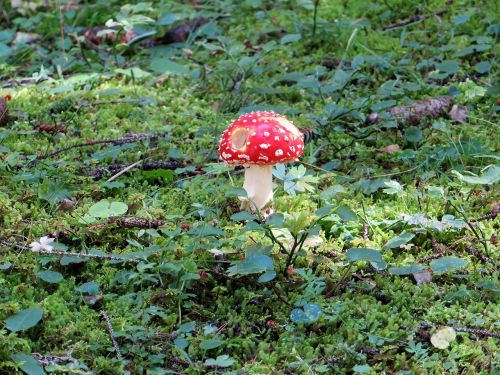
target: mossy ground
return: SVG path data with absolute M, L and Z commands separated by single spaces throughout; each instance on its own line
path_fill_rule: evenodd
M 151 47 L 143 44 L 98 46 L 99 52 L 80 47 L 73 36 L 83 28 L 103 24 L 120 12 L 120 1 L 97 1 L 64 8 L 61 14 L 56 7 L 5 11 L 6 30 L 39 33 L 37 44 L 18 46 L 0 59 L 0 73 L 5 74 L 3 96 L 9 95 L 10 124 L 0 129 L 0 239 L 25 245 L 46 235 L 57 237 L 57 250 L 84 253 L 95 251 L 139 257 L 141 263 L 46 256 L 1 245 L 0 280 L 0 373 L 15 373 L 18 368 L 11 356 L 20 353 L 64 356 L 71 349 L 75 363 L 64 362 L 44 368 L 47 372 L 112 374 L 131 373 L 233 373 L 262 374 L 365 373 L 492 374 L 499 370 L 498 339 L 461 331 L 447 349 L 437 349 L 429 342 L 419 328 L 426 323 L 499 332 L 497 219 L 473 223 L 477 235 L 461 222 L 488 214 L 499 198 L 496 184 L 467 184 L 451 171 L 480 173 L 498 159 L 498 87 L 498 6 L 494 1 L 467 2 L 428 1 L 419 5 L 410 1 L 367 2 L 363 1 L 320 1 L 316 33 L 313 37 L 313 1 L 244 1 L 154 2 L 152 9 L 135 11 L 157 20 L 174 13 L 181 20 L 203 15 L 213 20 L 183 45 Z M 308 143 L 302 159 L 310 175 L 317 178 L 310 191 L 291 195 L 283 190 L 283 181 L 276 180 L 274 211 L 312 216 L 318 206 L 349 207 L 358 217 L 344 220 L 336 212 L 321 221 L 321 240 L 296 262 L 295 268 L 314 271 L 306 279 L 298 274 L 281 276 L 285 258 L 275 246 L 271 255 L 279 275 L 271 282 L 257 283 L 258 275 L 227 276 L 227 263 L 244 258 L 246 250 L 255 243 L 272 244 L 259 232 L 242 230 L 246 224 L 230 219 L 238 204 L 230 190 L 242 185 L 242 174 L 217 163 L 217 145 L 220 133 L 240 112 L 267 107 L 284 113 L 307 133 Z M 367 126 L 364 117 L 388 101 L 390 105 L 451 94 L 455 103 L 468 108 L 466 123 L 456 123 L 444 115 L 436 120 L 422 119 L 420 139 L 413 139 L 406 126 L 393 128 L 389 119 L 376 127 Z M 420 263 L 427 268 L 439 244 L 444 254 L 468 260 L 467 266 L 432 276 L 431 283 L 417 284 L 412 275 L 398 276 L 385 269 L 379 271 L 366 262 L 348 263 L 345 251 L 350 248 L 378 248 L 390 268 Z M 115 224 L 93 227 L 100 220 L 88 222 L 89 208 L 102 199 L 128 204 L 127 216 L 167 221 L 160 229 L 125 228 Z M 179 171 L 146 171 L 136 167 L 111 182 L 90 177 L 92 170 L 115 163 L 125 166 L 141 160 L 162 161 L 175 159 L 204 172 L 194 176 Z M 129 134 L 160 134 L 156 139 L 124 144 L 74 148 L 52 157 L 35 160 L 37 156 L 77 143 L 123 137 Z M 6 319 L 33 305 L 43 308 L 43 319 L 31 329 L 12 333 L 4 324 Z M 295 324 L 289 315 L 301 299 L 321 307 L 322 313 L 315 322 Z M 427 15 L 443 10 L 441 14 L 385 31 L 383 26 L 420 14 Z M 110 316 L 122 357 L 115 353 L 102 311 Z M 385 243 L 406 231 L 415 236 L 405 244 L 388 249 Z M 59 272 L 64 279 L 48 284 L 37 275 L 44 270 Z M 40 124 L 65 127 L 65 132 L 44 133 L 35 127 Z M 412 223 L 403 216 L 424 215 L 435 223 Z M 207 359 L 228 355 L 227 367 L 212 365 Z M 65 21 L 64 55 L 60 48 L 60 15 Z M 7 83 L 34 75 L 40 78 L 14 87 Z M 465 251 L 471 246 L 489 258 L 487 262 Z M 400 150 L 386 154 L 379 149 L 396 143 Z M 75 206 L 60 210 L 60 202 L 67 197 Z M 171 26 L 159 23 L 152 26 L 160 34 Z M 436 229 L 445 214 L 452 225 Z M 227 253 L 224 258 L 214 258 L 213 249 Z M 93 305 L 89 296 L 104 297 Z M 332 114 L 339 109 L 347 110 L 340 116 Z

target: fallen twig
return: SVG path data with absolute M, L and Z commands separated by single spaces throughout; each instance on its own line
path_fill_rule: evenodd
M 46 355 L 42 355 L 42 354 L 34 352 L 32 354 L 38 362 L 39 364 L 43 366 L 56 365 L 61 363 L 66 362 L 76 363 L 77 361 L 72 355 L 73 349 L 70 349 L 65 356 Z
M 101 310 L 101 314 L 104 318 L 107 324 L 107 328 L 114 348 L 118 359 L 120 362 L 123 358 L 118 344 L 115 338 L 115 334 L 110 317 L 109 316 L 105 310 Z
M 163 134 L 132 134 L 127 136 L 113 139 L 106 139 L 98 141 L 93 141 L 71 145 L 46 154 L 41 154 L 37 156 L 36 160 L 41 160 L 47 158 L 53 157 L 59 154 L 74 148 L 88 147 L 98 145 L 107 144 L 118 145 L 137 142 L 145 140 L 157 138 Z
M 155 229 L 157 229 L 165 224 L 165 220 L 150 220 L 141 218 L 131 217 L 126 217 L 124 218 L 110 218 L 107 222 L 94 225 L 88 227 L 87 230 L 97 230 L 114 224 L 120 227 L 129 228 Z
M 471 246 L 469 247 L 467 247 L 463 250 L 469 254 L 474 256 L 484 263 L 489 263 L 494 265 L 498 267 L 499 265 L 500 267 L 500 263 L 497 262 L 490 258 L 485 255 L 481 254 L 478 250 Z
M 495 219 L 498 214 L 498 212 L 491 212 L 483 216 L 476 218 L 470 219 L 469 221 L 473 223 L 478 222 L 479 222 L 487 220 L 491 220 Z
M 151 161 L 149 162 L 145 161 L 139 166 L 143 170 L 149 170 L 162 169 L 175 170 L 179 168 L 184 168 L 189 166 L 179 161 L 173 160 L 167 161 Z M 102 167 L 98 167 L 95 169 L 88 172 L 88 175 L 92 177 L 97 180 L 102 179 L 106 175 L 111 174 L 115 175 L 124 169 L 123 174 L 129 170 L 124 170 L 126 168 L 130 165 L 117 164 L 113 164 L 108 166 Z M 195 166 L 196 169 L 192 171 L 185 171 L 180 175 L 187 176 L 194 176 L 203 173 L 198 166 Z
M 432 17 L 437 17 L 442 16 L 445 12 L 446 14 L 446 10 L 442 10 L 431 14 L 423 15 L 415 15 L 399 21 L 389 24 L 381 26 L 383 30 L 389 30 L 394 29 L 400 27 L 407 26 L 411 24 L 425 20 Z
M 389 115 L 389 117 L 396 120 L 401 125 L 405 124 L 416 125 L 426 118 L 437 118 L 448 113 L 452 105 L 452 98 L 449 96 L 444 96 L 442 97 L 434 98 L 423 100 L 416 100 L 409 103 L 393 107 L 386 111 Z M 375 112 L 366 117 L 369 124 L 374 124 L 378 122 L 381 117 L 379 113 Z
M 489 331 L 491 330 L 481 329 L 477 329 L 465 327 L 458 327 L 454 325 L 449 325 L 457 332 L 459 332 L 470 333 L 480 337 L 489 337 L 500 338 L 500 333 Z M 427 330 L 431 328 L 435 328 L 441 326 L 436 324 L 430 323 L 423 323 L 420 327 L 421 330 Z
M 126 258 L 113 255 L 105 254 L 93 254 L 79 253 L 56 251 L 49 251 L 45 250 L 37 251 L 32 251 L 30 247 L 12 242 L 4 240 L 0 240 L 0 244 L 4 245 L 4 246 L 17 248 L 17 249 L 45 255 L 52 255 L 73 257 L 84 258 L 90 258 L 110 260 L 138 263 L 141 260 L 130 258 Z
M 111 177 L 106 181 L 109 182 L 110 182 L 114 180 L 120 176 L 136 166 L 142 162 L 144 160 L 140 160 L 138 161 L 133 163 L 127 166 Z

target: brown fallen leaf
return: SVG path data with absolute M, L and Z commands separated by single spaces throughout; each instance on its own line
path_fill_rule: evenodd
M 468 116 L 468 112 L 467 108 L 463 106 L 459 106 L 455 104 L 456 105 L 453 105 L 449 113 L 452 120 L 461 123 L 466 123 L 467 121 Z
M 2 97 L 0 95 L 0 126 L 4 126 L 7 125 L 9 117 L 9 113 L 7 104 L 6 100 Z
M 423 100 L 418 100 L 410 102 L 409 103 L 393 107 L 386 111 L 392 119 L 394 119 L 401 125 L 408 125 L 413 126 L 418 124 L 423 120 L 427 118 L 437 118 L 448 113 L 452 105 L 452 98 L 449 96 L 444 96 L 442 97 L 434 98 Z M 380 114 L 375 112 L 370 114 L 367 118 L 367 122 L 371 124 L 377 123 L 380 119 Z
M 396 152 L 401 150 L 399 145 L 397 144 L 393 144 L 377 149 L 377 151 L 384 153 L 391 153 Z
M 117 28 L 111 28 L 104 26 L 96 26 L 80 31 L 77 35 L 83 35 L 87 41 L 97 45 L 104 43 L 114 44 L 117 36 L 118 32 Z M 127 43 L 136 37 L 137 37 L 137 32 L 134 30 L 127 31 L 123 31 L 119 33 L 119 43 Z
M 158 43 L 163 44 L 180 43 L 184 42 L 188 39 L 189 35 L 195 31 L 200 27 L 208 23 L 209 19 L 205 17 L 197 17 L 190 21 L 185 23 L 180 24 L 167 31 L 163 37 L 158 40 Z

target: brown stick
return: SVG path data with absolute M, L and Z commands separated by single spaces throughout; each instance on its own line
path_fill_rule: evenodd
M 4 240 L 0 240 L 0 244 L 9 247 L 14 247 L 20 250 L 27 251 L 37 254 L 49 255 L 66 256 L 71 257 L 86 258 L 90 258 L 110 260 L 138 263 L 141 261 L 137 259 L 129 258 L 129 259 L 117 256 L 106 254 L 91 254 L 79 253 L 56 251 L 49 251 L 43 250 L 35 252 L 30 249 L 30 247 L 22 245 L 12 242 Z
M 115 334 L 110 317 L 109 316 L 105 310 L 101 310 L 101 314 L 104 318 L 107 324 L 107 328 L 114 348 L 118 359 L 119 360 L 121 361 L 123 359 L 118 343 L 115 338 Z
M 156 229 L 162 226 L 166 223 L 164 220 L 154 220 L 156 219 L 150 220 L 141 218 L 131 217 L 127 217 L 125 218 L 110 218 L 107 222 L 94 225 L 88 227 L 87 230 L 95 230 L 99 229 L 115 224 L 120 227 L 129 228 L 154 229 Z
M 124 137 L 112 139 L 108 139 L 97 141 L 93 141 L 71 145 L 46 154 L 41 154 L 37 156 L 37 160 L 41 160 L 47 158 L 52 157 L 69 150 L 76 148 L 88 147 L 98 145 L 107 144 L 118 145 L 137 142 L 149 139 L 156 138 L 163 134 L 132 134 Z
M 389 30 L 409 25 L 418 22 L 422 21 L 435 16 L 442 16 L 445 12 L 446 14 L 446 10 L 443 10 L 427 15 L 417 15 L 389 24 L 381 26 L 383 30 Z
M 187 166 L 187 164 L 180 162 L 176 160 L 170 160 L 166 161 L 146 161 L 139 165 L 142 170 L 150 170 L 161 169 L 174 170 L 179 168 L 183 168 Z M 88 175 L 98 180 L 109 174 L 115 174 L 127 167 L 129 165 L 119 164 L 113 164 L 108 166 L 102 167 L 97 167 L 96 169 L 88 171 Z M 203 173 L 198 166 L 194 166 L 196 170 L 189 172 L 185 172 L 181 174 L 183 175 L 194 176 Z
M 454 330 L 458 332 L 462 332 L 474 334 L 481 337 L 489 337 L 500 338 L 500 333 L 489 331 L 491 330 L 481 329 L 476 329 L 465 327 L 459 327 L 452 325 L 450 325 Z M 431 328 L 435 328 L 441 326 L 436 324 L 430 323 L 423 323 L 420 327 L 420 329 L 425 330 L 427 330 Z

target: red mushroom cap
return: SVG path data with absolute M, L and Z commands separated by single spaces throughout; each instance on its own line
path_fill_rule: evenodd
M 272 112 L 252 112 L 241 116 L 230 125 L 224 132 L 221 137 L 219 147 L 220 159 L 228 163 L 239 164 L 272 164 L 291 161 L 295 160 L 301 156 L 304 148 L 303 135 L 297 127 L 283 116 Z

